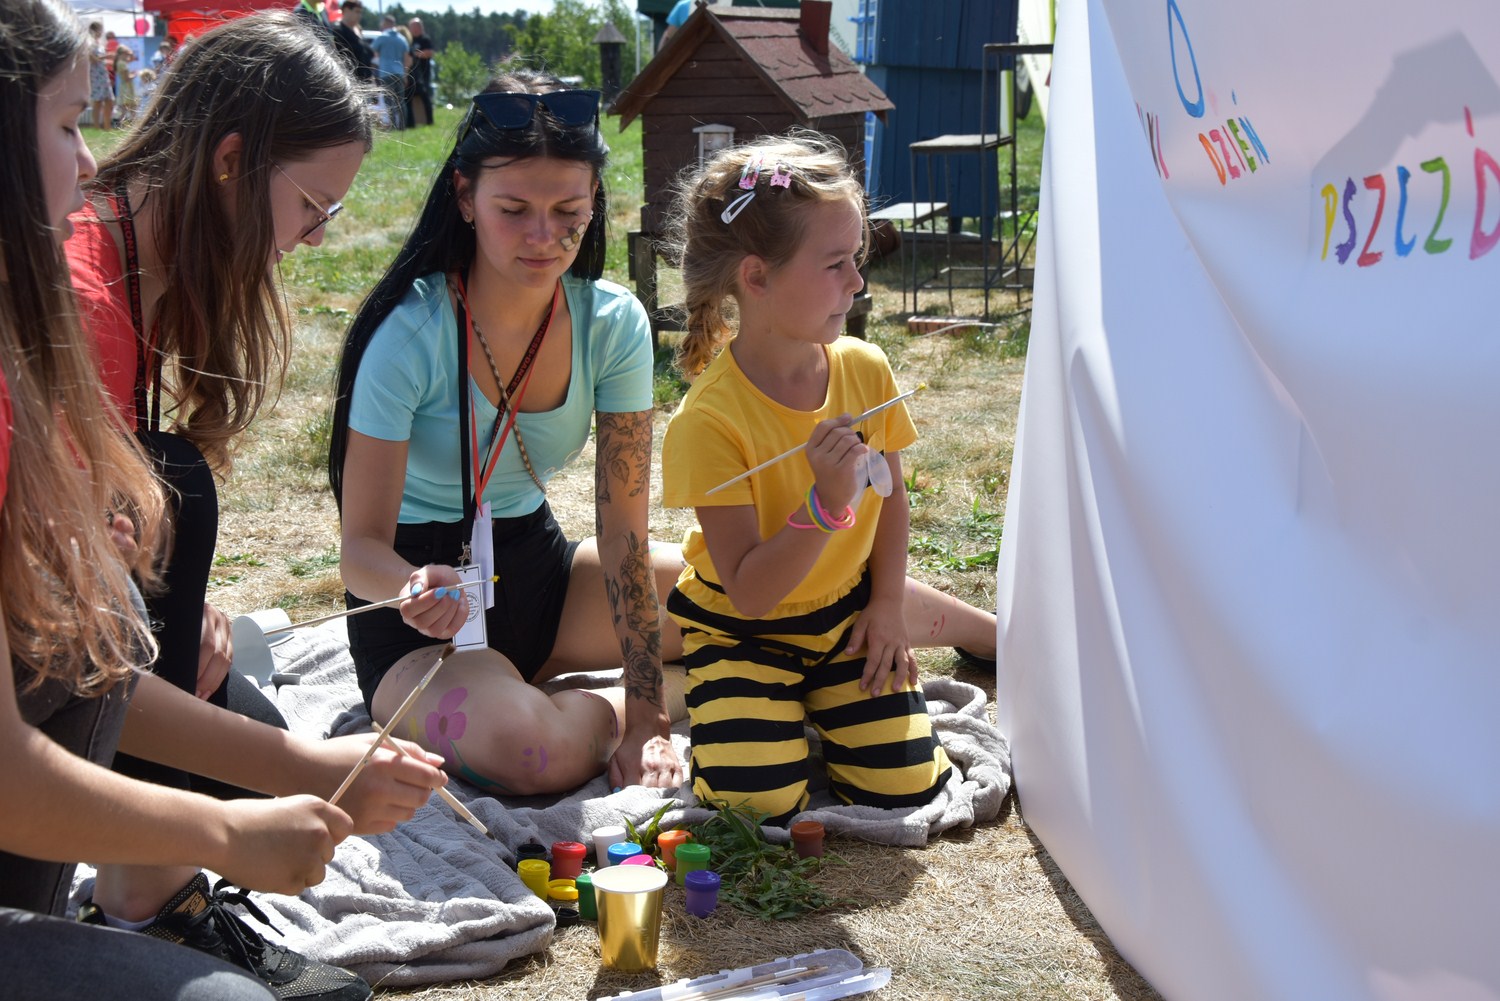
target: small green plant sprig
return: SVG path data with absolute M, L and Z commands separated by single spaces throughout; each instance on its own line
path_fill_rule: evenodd
M 830 896 L 811 879 L 825 861 L 842 862 L 834 856 L 801 858 L 788 846 L 771 844 L 764 837 L 760 829 L 767 816 L 742 806 L 734 807 L 722 801 L 710 801 L 716 815 L 690 829 L 694 839 L 710 848 L 712 864 L 721 881 L 719 896 L 722 902 L 765 920 L 784 920 L 823 908 L 857 903 L 852 900 Z
M 678 801 L 672 800 L 663 804 L 653 815 L 647 824 L 639 828 L 628 818 L 623 821 L 629 841 L 639 845 L 642 852 L 651 856 L 661 862 L 659 846 L 657 840 L 661 832 L 662 818 L 668 810 L 680 807 Z

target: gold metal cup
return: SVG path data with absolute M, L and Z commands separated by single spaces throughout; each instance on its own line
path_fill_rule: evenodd
M 637 972 L 656 968 L 660 932 L 662 901 L 668 874 L 654 866 L 610 866 L 595 872 L 593 878 L 602 961 L 605 967 L 626 972 Z

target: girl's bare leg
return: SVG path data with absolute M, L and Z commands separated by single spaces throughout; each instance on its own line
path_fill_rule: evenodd
M 572 671 L 593 671 L 619 668 L 622 664 L 620 646 L 614 630 L 613 617 L 605 590 L 596 541 L 593 537 L 583 540 L 576 551 L 557 639 L 550 658 L 537 678 L 541 680 Z M 678 660 L 683 652 L 681 631 L 665 612 L 666 599 L 682 570 L 683 564 L 680 545 L 652 541 L 650 548 L 660 606 L 661 640 L 661 658 L 664 662 Z
M 980 657 L 994 659 L 997 648 L 997 623 L 994 613 L 973 606 L 908 576 L 904 610 L 908 634 L 913 648 L 960 647 Z

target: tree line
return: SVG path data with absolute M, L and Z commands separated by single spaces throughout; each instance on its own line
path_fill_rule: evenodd
M 529 14 L 524 11 L 484 14 L 477 8 L 466 14 L 449 9 L 434 11 L 394 4 L 384 7 L 403 26 L 411 17 L 419 17 L 436 50 L 438 101 L 460 105 L 481 89 L 496 68 L 512 60 L 564 77 L 581 79 L 583 87 L 596 89 L 602 86 L 599 49 L 592 41 L 606 22 L 611 22 L 632 45 L 636 30 L 633 10 L 619 0 L 590 3 L 585 0 L 556 0 L 551 14 Z M 366 11 L 363 28 L 374 31 L 379 24 L 375 11 Z M 625 85 L 633 75 L 634 60 L 629 56 L 622 60 Z

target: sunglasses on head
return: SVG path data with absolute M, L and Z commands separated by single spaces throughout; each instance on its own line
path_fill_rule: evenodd
M 504 130 L 522 129 L 528 127 L 534 119 L 537 107 L 543 107 L 562 125 L 572 127 L 597 126 L 601 96 L 598 90 L 560 90 L 544 94 L 520 93 L 480 93 L 473 98 L 474 110 L 485 118 L 493 127 Z

